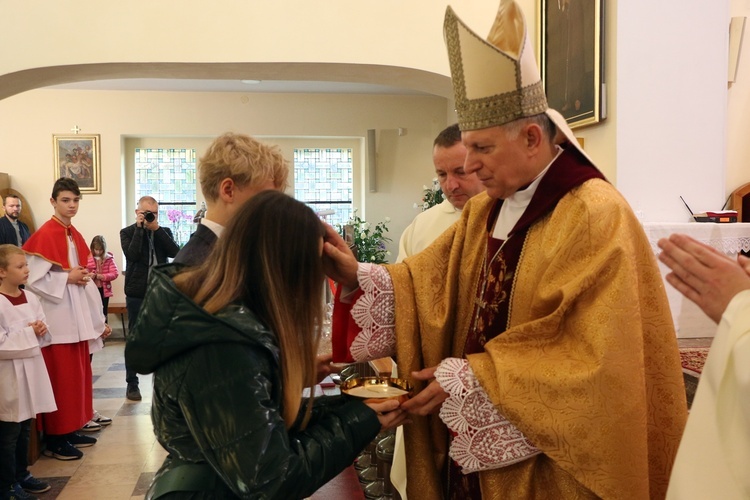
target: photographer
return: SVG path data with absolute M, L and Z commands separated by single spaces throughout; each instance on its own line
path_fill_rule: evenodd
M 169 228 L 161 227 L 158 221 L 158 203 L 152 196 L 143 196 L 138 202 L 136 210 L 136 222 L 120 231 L 121 246 L 126 259 L 125 284 L 124 288 L 128 315 L 128 334 L 135 324 L 147 286 L 147 281 L 150 270 L 155 265 L 165 263 L 169 257 L 175 257 L 179 249 Z M 127 399 L 134 401 L 141 400 L 138 377 L 135 371 L 131 370 L 126 361 Z

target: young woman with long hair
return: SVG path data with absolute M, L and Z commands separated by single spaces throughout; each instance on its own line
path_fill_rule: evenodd
M 382 428 L 398 426 L 405 418 L 396 401 L 367 403 L 344 396 L 302 400 L 303 388 L 314 386 L 316 378 L 316 355 L 323 318 L 323 225 L 310 208 L 284 194 L 271 190 L 254 196 L 236 215 L 203 265 L 180 272 L 181 267 L 165 266 L 154 268 L 140 315 L 126 347 L 126 358 L 141 373 L 154 372 L 153 420 L 158 440 L 170 453 L 151 486 L 147 498 L 301 498 L 308 496 L 345 468 Z

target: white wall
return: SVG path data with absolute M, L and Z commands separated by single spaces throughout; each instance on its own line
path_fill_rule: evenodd
M 729 1 L 725 0 L 706 2 L 698 0 L 666 0 L 655 2 L 648 0 L 630 0 L 617 3 L 617 186 L 644 221 L 689 221 L 689 214 L 679 198 L 681 194 L 694 211 L 719 210 L 725 200 L 727 101 L 726 82 L 728 50 Z
M 79 75 L 100 64 L 152 64 L 154 77 L 169 68 L 157 66 L 165 63 L 195 65 L 172 70 L 190 72 L 196 77 L 210 78 L 209 74 L 199 75 L 211 64 L 233 64 L 254 63 L 274 65 L 273 71 L 284 72 L 289 63 L 341 63 L 351 65 L 346 71 L 356 72 L 358 64 L 417 70 L 444 76 L 448 74 L 448 64 L 443 45 L 442 22 L 447 0 L 373 1 L 327 0 L 321 3 L 296 0 L 257 1 L 217 0 L 209 4 L 202 0 L 133 0 L 124 3 L 93 0 L 69 0 L 57 2 L 30 0 L 19 2 L 0 0 L 5 29 L 0 30 L 0 47 L 23 47 L 23 50 L 5 50 L 0 58 L 0 92 L 11 87 L 24 90 L 52 84 L 40 80 L 51 75 L 36 70 L 58 66 L 73 66 L 57 73 L 63 80 L 76 81 Z M 459 0 L 451 2 L 470 25 L 493 15 L 497 0 Z M 262 79 L 280 79 L 266 73 Z M 116 69 L 101 67 L 103 72 Z M 243 78 L 258 78 L 249 74 Z
M 750 23 L 746 23 L 744 38 L 739 57 L 739 61 L 735 82 L 729 86 L 727 107 L 728 117 L 728 141 L 726 189 L 725 193 L 728 197 L 730 192 L 744 184 L 750 182 L 750 143 L 748 130 L 750 130 Z M 730 0 L 730 16 L 750 17 L 750 0 Z

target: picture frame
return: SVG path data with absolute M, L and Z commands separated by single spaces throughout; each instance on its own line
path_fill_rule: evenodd
M 78 183 L 81 193 L 100 194 L 101 190 L 100 138 L 100 134 L 89 134 L 63 135 L 53 134 L 54 178 L 66 177 L 74 179 Z
M 541 0 L 538 33 L 538 42 L 541 76 L 547 97 L 549 107 L 557 110 L 564 116 L 572 129 L 595 124 L 606 118 L 606 85 L 604 79 L 604 45 L 603 0 Z

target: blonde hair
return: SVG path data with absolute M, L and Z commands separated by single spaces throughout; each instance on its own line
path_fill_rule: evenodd
M 175 277 L 175 284 L 211 315 L 237 301 L 247 306 L 277 337 L 281 354 L 283 409 L 283 416 L 288 429 L 295 423 L 301 407 L 303 389 L 315 387 L 316 357 L 323 315 L 323 292 L 324 276 L 320 247 L 324 231 L 321 222 L 310 208 L 289 196 L 277 191 L 264 191 L 250 199 L 233 218 L 211 254 L 200 267 L 192 269 Z M 301 427 L 306 425 L 310 417 L 311 405 L 309 399 Z
M 219 196 L 219 187 L 222 180 L 228 178 L 232 179 L 239 187 L 257 187 L 271 180 L 276 189 L 282 191 L 286 188 L 289 174 L 289 166 L 278 147 L 263 143 L 247 135 L 231 133 L 227 133 L 215 139 L 206 152 L 200 159 L 198 170 L 202 193 L 207 200 L 212 202 L 217 200 Z
M 0 244 L 0 268 L 5 269 L 8 267 L 10 258 L 13 255 L 25 255 L 25 252 L 19 247 L 15 245 L 11 244 Z

